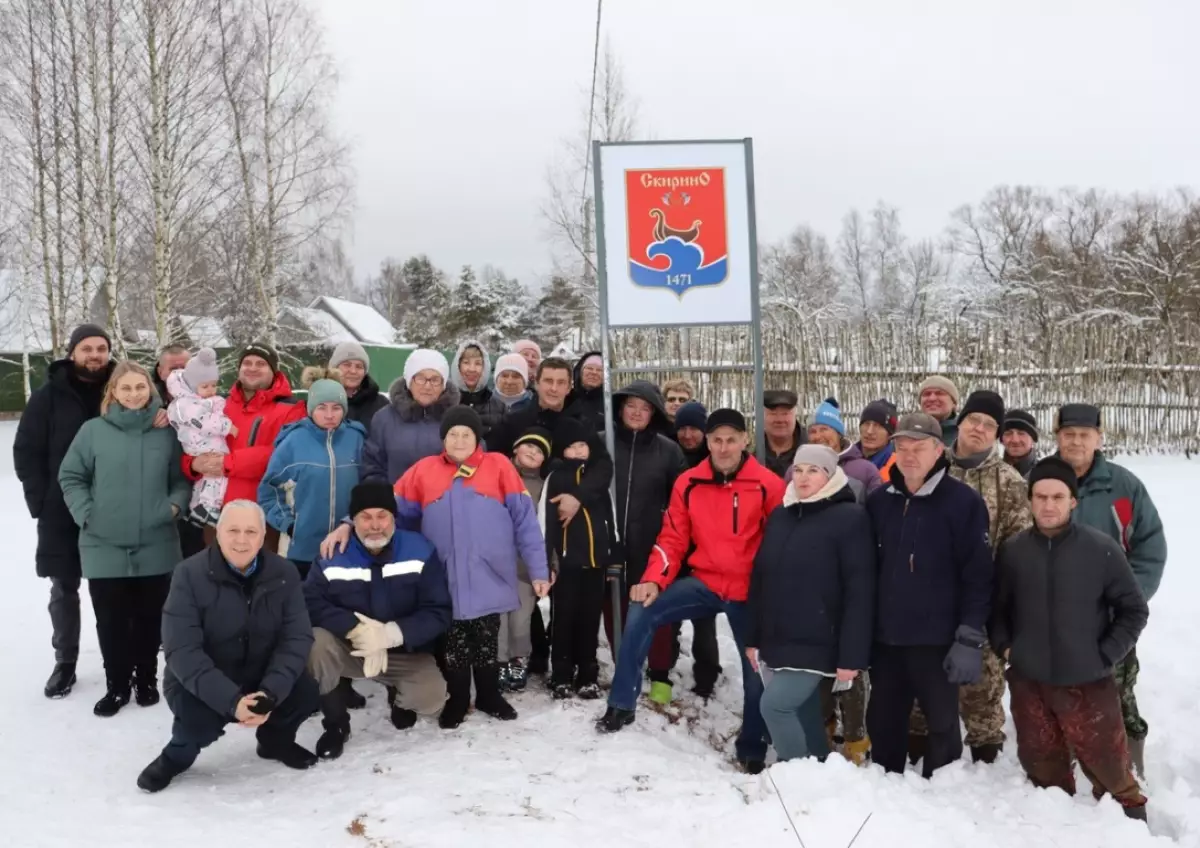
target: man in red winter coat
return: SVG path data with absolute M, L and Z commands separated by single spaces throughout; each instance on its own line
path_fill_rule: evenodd
M 709 459 L 677 478 L 661 530 L 640 584 L 631 587 L 629 612 L 605 715 L 597 722 L 600 732 L 615 732 L 632 723 L 644 665 L 656 630 L 661 626 L 723 612 L 727 615 L 743 663 L 743 724 L 736 743 L 737 758 L 748 773 L 761 772 L 766 756 L 765 726 L 758 707 L 763 683 L 745 658 L 745 634 L 748 628 L 747 600 L 751 572 L 769 513 L 782 503 L 785 487 L 783 481 L 746 452 L 748 443 L 745 418 L 733 409 L 714 410 L 706 424 Z M 678 578 L 685 557 L 692 572 L 686 577 Z
M 252 343 L 243 349 L 239 361 L 237 380 L 230 392 L 224 411 L 234 426 L 227 438 L 228 454 L 207 454 L 195 457 L 183 456 L 184 471 L 191 480 L 198 480 L 204 476 L 225 476 L 228 480 L 224 502 L 239 500 L 257 501 L 258 486 L 267 468 L 276 438 L 283 427 L 306 417 L 306 404 L 293 396 L 288 378 L 279 368 L 278 353 L 267 344 Z M 264 547 L 273 552 L 278 550 L 279 532 L 268 527 Z M 213 528 L 205 528 L 206 541 L 211 544 L 214 532 Z

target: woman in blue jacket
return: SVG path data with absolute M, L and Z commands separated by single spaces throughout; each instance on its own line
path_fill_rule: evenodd
M 870 521 L 864 507 L 858 505 L 835 453 L 826 446 L 811 444 L 799 447 L 794 458 L 795 473 L 781 506 L 770 515 L 753 569 L 748 600 L 749 628 L 746 653 L 751 664 L 764 677 L 765 689 L 759 706 L 780 760 L 811 756 L 824 760 L 829 752 L 821 705 L 821 688 L 836 679 L 846 685 L 868 667 L 874 615 L 875 553 Z
M 358 482 L 363 447 L 368 432 L 362 424 L 347 419 L 348 400 L 344 388 L 336 381 L 324 379 L 313 383 L 307 399 L 308 417 L 284 428 L 278 437 L 266 472 L 259 486 L 257 498 L 270 526 L 290 537 L 287 553 L 304 578 L 317 555 L 320 542 L 333 530 L 348 512 L 351 491 Z

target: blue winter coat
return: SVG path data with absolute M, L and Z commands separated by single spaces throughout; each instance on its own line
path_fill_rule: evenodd
M 361 472 L 361 480 L 378 479 L 394 485 L 407 470 L 423 458 L 440 455 L 443 448 L 440 426 L 444 412 L 460 403 L 460 392 L 453 383 L 449 383 L 438 400 L 428 407 L 423 407 L 415 402 L 402 379 L 396 379 L 389 391 L 391 404 L 377 412 L 371 421 L 369 438 L 364 448 Z
M 967 485 L 948 476 L 944 457 L 930 479 L 915 493 L 907 493 L 899 468 L 893 468 L 890 485 L 876 491 L 867 501 L 877 548 L 878 575 L 875 641 L 889 646 L 950 646 L 960 624 L 983 631 L 990 612 L 993 574 L 993 560 L 989 537 L 989 515 L 983 498 Z
M 848 483 L 827 499 L 811 503 L 797 503 L 775 509 L 769 516 L 751 577 L 747 611 L 750 625 L 745 644 L 759 649 L 761 660 L 773 668 L 788 668 L 833 673 L 837 668 L 866 670 L 869 666 L 875 601 L 876 559 L 868 515 Z
M 381 622 L 396 622 L 403 636 L 402 651 L 430 651 L 436 638 L 449 628 L 452 618 L 452 607 L 445 570 L 431 543 L 418 533 L 398 529 L 389 546 L 373 557 L 353 533 L 345 551 L 327 560 L 318 557 L 309 573 L 304 588 L 305 598 L 312 624 L 343 638 L 359 623 L 355 611 Z
M 266 513 L 268 525 L 291 536 L 287 557 L 300 562 L 311 562 L 317 556 L 320 543 L 348 512 L 351 491 L 357 483 L 366 430 L 361 423 L 345 421 L 333 431 L 322 430 L 308 417 L 284 428 L 278 437 L 266 472 L 258 488 L 257 501 Z M 294 485 L 289 505 L 288 484 Z

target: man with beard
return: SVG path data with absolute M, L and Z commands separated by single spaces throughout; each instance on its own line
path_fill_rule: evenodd
M 375 413 L 389 404 L 387 396 L 381 393 L 379 385 L 369 375 L 370 359 L 365 349 L 358 342 L 348 341 L 337 344 L 328 363 L 329 371 L 337 371 L 337 378 L 346 392 L 348 404 L 346 419 L 360 423 L 369 430 L 371 421 Z
M 70 333 L 65 359 L 51 363 L 46 382 L 32 393 L 18 426 L 13 446 L 14 469 L 21 482 L 30 515 L 37 520 L 38 540 L 36 555 L 37 576 L 51 579 L 49 608 L 56 665 L 43 690 L 47 698 L 61 698 L 69 694 L 75 682 L 81 625 L 79 592 L 82 572 L 78 544 L 78 527 L 67 508 L 58 481 L 59 468 L 76 434 L 86 421 L 98 416 L 105 386 L 114 366 L 110 358 L 111 342 L 105 330 L 94 324 L 83 324 Z
M 704 405 L 697 401 L 689 401 L 679 407 L 674 418 L 676 440 L 682 449 L 688 469 L 694 468 L 708 458 L 709 454 L 705 434 L 708 414 Z
M 171 344 L 161 349 L 153 375 L 153 382 L 162 402 L 162 409 L 166 409 L 173 399 L 167 387 L 167 379 L 173 371 L 185 368 L 191 359 L 191 354 L 183 345 Z M 185 559 L 204 549 L 205 545 L 204 533 L 202 528 L 188 519 L 187 515 L 181 515 L 177 521 L 177 529 L 179 533 L 182 555 Z
M 236 428 L 227 438 L 229 453 L 225 455 L 215 453 L 183 458 L 184 472 L 194 481 L 206 476 L 224 476 L 228 478 L 225 503 L 240 500 L 256 501 L 258 487 L 269 463 L 276 437 L 284 426 L 306 418 L 306 407 L 293 396 L 288 378 L 279 368 L 278 354 L 269 345 L 253 343 L 243 350 L 239 358 L 238 377 L 228 397 L 224 412 Z M 264 548 L 274 553 L 278 550 L 280 531 L 267 527 Z M 206 528 L 205 539 L 210 542 L 214 537 L 212 528 Z
M 1034 416 L 1027 410 L 1007 410 L 1001 437 L 1004 448 L 1004 461 L 1017 470 L 1024 479 L 1028 480 L 1031 472 L 1037 461 L 1036 445 L 1039 440 L 1039 433 Z

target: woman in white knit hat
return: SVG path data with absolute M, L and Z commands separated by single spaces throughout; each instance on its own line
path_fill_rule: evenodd
M 362 479 L 381 479 L 393 484 L 413 465 L 421 459 L 439 454 L 443 448 L 440 425 L 445 412 L 460 403 L 460 392 L 449 379 L 451 369 L 444 355 L 432 349 L 416 349 L 406 360 L 403 377 L 394 382 L 389 390 L 390 405 L 378 412 L 372 420 L 369 437 L 363 453 Z
M 526 404 L 532 400 L 533 395 L 529 388 L 526 360 L 520 354 L 512 353 L 498 357 L 494 373 L 495 396 L 511 411 Z

